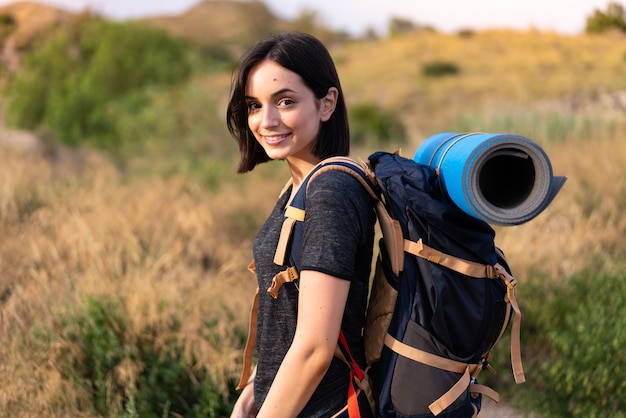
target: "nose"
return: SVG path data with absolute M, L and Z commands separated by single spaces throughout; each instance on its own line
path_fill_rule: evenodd
M 261 123 L 263 128 L 269 128 L 277 126 L 279 124 L 280 118 L 278 110 L 272 106 L 265 106 L 263 109 L 262 119 Z

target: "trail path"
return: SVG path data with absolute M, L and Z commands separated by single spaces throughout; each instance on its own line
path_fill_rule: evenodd
M 478 415 L 478 418 L 542 418 L 537 414 L 531 414 L 527 415 L 524 413 L 517 411 L 509 406 L 505 404 L 498 404 L 491 400 L 483 398 L 483 402 L 481 411 Z

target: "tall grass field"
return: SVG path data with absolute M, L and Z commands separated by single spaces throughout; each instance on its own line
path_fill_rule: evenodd
M 113 154 L 88 147 L 68 147 L 38 132 L 41 146 L 28 152 L 5 145 L 0 146 L 0 417 L 227 417 L 237 394 L 234 389 L 241 366 L 241 352 L 247 333 L 249 306 L 257 282 L 246 269 L 251 257 L 251 243 L 288 176 L 285 164 L 273 161 L 244 176 L 236 175 L 237 147 L 226 131 L 224 117 L 231 73 L 231 67 L 195 72 L 186 82 L 167 89 L 152 89 L 141 98 L 147 104 L 134 114 L 124 105 L 106 110 L 115 117 L 122 151 Z M 550 158 L 555 174 L 568 176 L 567 182 L 552 204 L 534 220 L 516 227 L 497 227 L 496 244 L 503 249 L 517 279 L 522 316 L 523 359 L 528 382 L 517 387 L 512 381 L 506 335 L 491 357 L 499 375 L 486 378 L 515 409 L 543 417 L 626 417 L 626 84 L 626 37 L 618 34 L 567 36 L 541 32 L 486 31 L 457 34 L 420 32 L 384 39 L 346 41 L 331 46 L 350 107 L 369 106 L 404 126 L 402 138 L 364 139 L 353 147 L 352 156 L 366 158 L 372 151 L 402 149 L 408 157 L 425 138 L 439 132 L 508 132 L 530 137 L 542 146 Z

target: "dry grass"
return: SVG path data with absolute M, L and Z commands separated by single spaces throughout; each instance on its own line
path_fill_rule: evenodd
M 124 302 L 123 311 L 130 325 L 127 333 L 138 335 L 147 325 L 163 332 L 162 338 L 178 338 L 189 355 L 219 375 L 232 377 L 237 371 L 239 347 L 230 337 L 233 327 L 244 329 L 253 280 L 244 269 L 250 255 L 250 241 L 237 238 L 242 232 L 235 226 L 240 213 L 247 213 L 253 228 L 269 210 L 281 183 L 270 175 L 226 187 L 219 196 L 213 196 L 187 179 L 175 178 L 166 181 L 151 178 L 125 183 L 105 161 L 87 156 L 83 168 L 70 173 L 59 173 L 44 159 L 1 151 L 0 232 L 4 238 L 0 243 L 1 293 L 0 409 L 27 416 L 89 416 L 88 394 L 76 387 L 63 371 L 63 357 L 73 350 L 72 345 L 55 335 L 47 342 L 35 336 L 45 328 L 60 330 L 60 315 L 82 309 L 86 296 L 119 296 Z M 626 247 L 622 238 L 626 230 L 623 213 L 626 184 L 623 174 L 626 163 L 626 143 L 617 138 L 591 142 L 555 144 L 547 147 L 556 173 L 569 175 L 568 182 L 551 207 L 529 224 L 498 229 L 498 242 L 506 251 L 521 284 L 532 279 L 534 274 L 557 280 L 594 262 L 602 269 L 624 268 L 611 264 L 610 254 L 624 254 Z M 204 324 L 214 318 L 223 339 L 220 346 L 212 346 Z M 135 364 L 120 365 L 117 371 L 121 380 L 137 372 Z M 184 325 L 174 337 L 165 334 L 173 317 Z M 235 313 L 234 319 L 223 315 L 225 309 Z
M 475 33 L 469 37 L 427 32 L 374 41 L 352 43 L 332 51 L 337 58 L 339 70 L 349 103 L 372 102 L 398 111 L 415 137 L 423 139 L 425 135 L 434 133 L 450 119 L 471 109 L 500 106 L 506 103 L 530 106 L 541 100 L 563 100 L 575 107 L 608 92 L 626 89 L 626 80 L 623 76 L 626 50 L 624 35 L 593 36 L 589 35 L 569 36 L 540 32 L 485 31 Z M 421 73 L 423 65 L 435 61 L 448 62 L 457 65 L 460 71 L 458 76 L 438 78 L 426 77 Z
M 0 7 L 0 14 L 12 15 L 18 25 L 13 36 L 18 47 L 23 47 L 29 45 L 41 34 L 68 23 L 74 14 L 65 11 L 57 8 L 35 2 L 27 1 L 19 1 L 12 4 Z
M 589 266 L 595 266 L 598 271 L 613 271 L 617 268 L 624 269 L 625 265 L 615 265 L 614 254 L 626 254 L 626 242 L 622 239 L 626 231 L 626 219 L 623 212 L 626 207 L 626 180 L 624 176 L 626 164 L 626 144 L 621 137 L 608 140 L 600 140 L 575 143 L 569 142 L 547 146 L 546 150 L 550 156 L 555 173 L 568 176 L 568 181 L 548 209 L 530 222 L 516 227 L 502 227 L 497 229 L 497 244 L 504 249 L 520 282 L 532 280 L 534 275 L 555 280 L 562 279 Z
M 61 334 L 61 318 L 83 309 L 87 296 L 119 298 L 132 335 L 148 326 L 181 342 L 188 356 L 220 376 L 233 376 L 238 370 L 239 343 L 232 334 L 232 328 L 244 329 L 254 280 L 245 269 L 251 255 L 251 236 L 269 211 L 287 173 L 272 163 L 250 176 L 224 184 L 218 193 L 211 193 L 190 179 L 176 176 L 166 180 L 150 177 L 124 179 L 107 161 L 86 152 L 74 164 L 60 165 L 39 155 L 27 155 L 0 147 L 0 410 L 0 416 L 93 416 L 89 395 L 75 385 L 63 368 L 65 357 L 79 354 Z M 553 163 L 554 173 L 570 178 L 553 204 L 535 220 L 521 226 L 498 228 L 497 242 L 505 251 L 521 284 L 535 276 L 558 280 L 591 264 L 602 270 L 624 269 L 613 256 L 626 253 L 624 209 L 626 205 L 626 141 L 626 116 L 624 110 L 603 102 L 605 94 L 626 89 L 623 37 L 566 37 L 542 33 L 484 32 L 468 37 L 426 33 L 386 40 L 351 43 L 334 51 L 349 103 L 369 101 L 398 111 L 409 127 L 413 147 L 428 135 L 444 130 L 447 122 L 470 110 L 486 113 L 505 104 L 545 111 L 565 109 L 566 114 L 601 122 L 584 141 L 566 135 L 561 141 L 543 144 Z M 421 65 L 434 60 L 451 61 L 461 66 L 458 78 L 429 79 L 420 74 Z M 216 97 L 227 97 L 227 74 L 202 77 L 196 86 Z M 119 380 L 131 379 L 138 366 L 123 364 L 115 370 Z M 214 319 L 221 344 L 211 344 L 205 324 Z M 167 335 L 169 320 L 179 320 L 182 326 L 175 336 Z M 367 157 L 369 150 L 355 150 L 355 156 Z
M 57 176 L 47 162 L 37 158 L 14 155 L 2 150 L 0 176 L 2 187 L 0 195 L 0 266 L 3 273 L 0 281 L 2 341 L 1 347 L 0 410 L 60 417 L 65 407 L 70 415 L 77 413 L 72 406 L 84 404 L 86 394 L 78 390 L 64 373 L 63 364 L 55 364 L 72 346 L 54 335 L 49 347 L 35 334 L 48 328 L 60 330 L 60 316 L 82 309 L 86 296 L 100 297 L 105 296 L 124 301 L 123 311 L 129 325 L 128 334 L 137 335 L 149 326 L 158 330 L 166 330 L 168 320 L 177 319 L 183 325 L 176 337 L 190 356 L 219 376 L 234 376 L 239 342 L 232 339 L 232 328 L 245 328 L 245 314 L 255 282 L 245 270 L 250 254 L 249 242 L 235 242 L 223 234 L 219 225 L 238 207 L 225 207 L 219 198 L 182 179 L 161 180 L 148 178 L 125 186 L 107 163 L 93 158 L 86 161 L 85 171 Z M 217 325 L 217 333 L 224 338 L 214 347 L 207 336 L 206 323 L 213 320 Z M 225 312 L 235 312 L 235 319 L 225 316 Z M 134 373 L 121 367 L 120 373 Z

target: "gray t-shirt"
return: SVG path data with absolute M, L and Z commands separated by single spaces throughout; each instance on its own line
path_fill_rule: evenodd
M 302 270 L 316 270 L 351 282 L 348 298 L 342 321 L 342 330 L 348 342 L 352 354 L 363 368 L 365 362 L 361 335 L 367 302 L 369 278 L 373 248 L 375 216 L 373 209 L 373 200 L 359 182 L 349 174 L 340 171 L 332 170 L 319 175 L 310 183 L 307 191 L 303 241 L 300 265 Z M 283 285 L 276 300 L 264 291 L 270 286 L 273 276 L 285 268 L 272 263 L 284 217 L 284 212 L 291 188 L 281 196 L 269 217 L 258 233 L 253 246 L 257 276 L 260 290 L 256 347 L 258 355 L 257 371 L 254 384 L 257 407 L 261 406 L 285 355 L 291 344 L 296 328 L 298 294 L 296 286 L 290 283 Z M 333 358 L 330 368 L 299 417 L 330 417 L 346 404 L 349 379 L 349 368 L 337 358 Z

